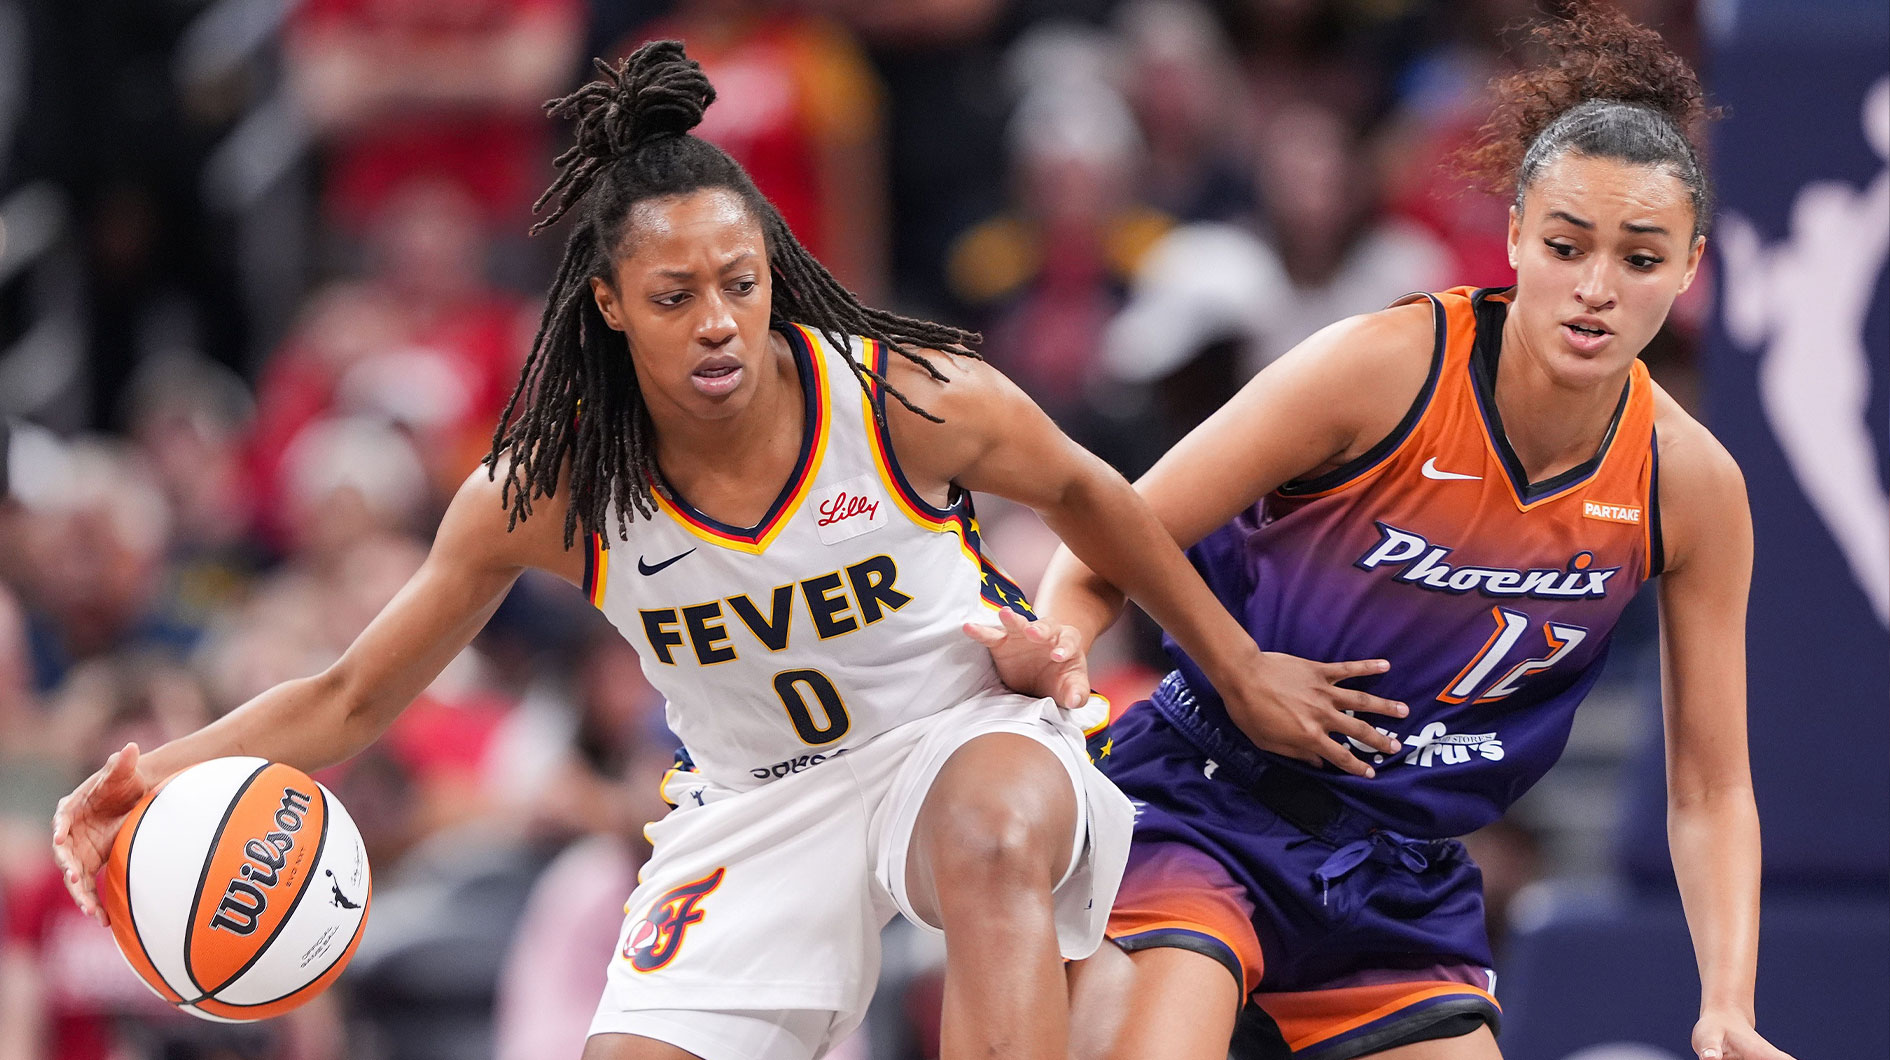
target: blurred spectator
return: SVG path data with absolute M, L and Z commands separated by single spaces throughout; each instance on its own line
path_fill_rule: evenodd
M 1120 9 L 1117 19 L 1126 49 L 1127 94 L 1148 145 L 1144 195 L 1150 203 L 1182 221 L 1237 220 L 1255 212 L 1256 198 L 1246 157 L 1252 135 L 1245 94 L 1222 32 L 1207 9 L 1191 0 L 1136 0 Z
M 586 771 L 597 795 L 607 796 L 609 812 L 554 858 L 536 881 L 514 932 L 501 975 L 496 1006 L 496 1060 L 533 1060 L 545 1056 L 576 1056 L 581 1050 L 623 925 L 625 900 L 635 886 L 639 869 L 650 853 L 642 828 L 669 810 L 658 796 L 658 786 L 672 762 L 671 752 L 656 740 L 647 738 L 613 747 L 609 753 L 619 763 L 612 773 L 601 772 L 581 754 L 571 766 Z
M 649 39 L 680 38 L 717 89 L 717 104 L 707 110 L 696 134 L 719 145 L 741 164 L 780 212 L 794 234 L 844 284 L 872 303 L 887 290 L 886 263 L 889 224 L 882 89 L 859 46 L 843 26 L 810 14 L 787 0 L 681 0 L 670 17 L 659 20 L 610 50 L 612 61 Z
M 204 105 L 181 92 L 173 59 L 205 3 L 104 0 L 75 6 L 51 0 L 25 0 L 0 10 L 0 140 L 17 128 L 17 141 L 0 145 L 0 197 L 34 183 L 50 194 L 30 226 L 69 224 L 79 274 L 60 277 L 64 296 L 84 305 L 75 338 L 86 362 L 76 368 L 82 383 L 64 404 L 33 411 L 71 418 L 71 425 L 113 430 L 125 382 L 146 356 L 175 344 L 195 347 L 227 366 L 243 363 L 247 331 L 234 245 L 200 193 L 200 170 L 234 119 L 233 108 Z M 16 339 L 10 309 L 0 309 L 0 335 Z M 20 89 L 18 114 L 9 121 L 9 96 Z
M 262 559 L 247 533 L 253 524 L 253 499 L 245 456 L 253 404 L 247 387 L 231 371 L 191 351 L 176 350 L 150 357 L 130 381 L 125 422 L 167 504 L 172 529 L 165 592 L 182 624 L 199 629 L 245 595 Z
M 1228 21 L 1261 121 L 1273 119 L 1275 111 L 1297 100 L 1317 99 L 1349 120 L 1363 123 L 1373 117 L 1385 74 L 1380 30 L 1410 6 L 1409 0 L 1225 0 Z
M 1072 27 L 1032 35 L 1018 44 L 1008 62 L 1024 92 L 1009 127 L 1014 206 L 968 231 L 953 247 L 949 272 L 960 299 L 986 312 L 984 354 L 1028 392 L 1080 440 L 1085 440 L 1084 390 L 1103 328 L 1121 305 L 1125 284 L 1150 245 L 1171 225 L 1167 215 L 1135 200 L 1144 149 L 1128 107 L 1104 76 L 1112 57 L 1106 40 Z
M 489 284 L 483 272 L 490 248 L 471 198 L 459 184 L 444 180 L 408 182 L 385 202 L 367 236 L 371 270 L 361 280 L 334 284 L 312 296 L 298 328 L 266 368 L 259 390 L 254 458 L 263 527 L 279 542 L 292 532 L 285 493 L 288 453 L 299 436 L 322 416 L 355 414 L 402 426 L 417 447 L 432 511 L 438 511 L 489 447 L 492 428 L 514 384 L 536 320 L 530 304 Z
M 1358 141 L 1335 113 L 1307 103 L 1284 110 L 1265 125 L 1259 151 L 1267 240 L 1228 229 L 1196 226 L 1176 232 L 1150 256 L 1127 310 L 1110 325 L 1106 357 L 1110 373 L 1122 383 L 1155 383 L 1190 362 L 1211 342 L 1235 339 L 1245 343 L 1243 380 L 1320 328 L 1347 316 L 1378 310 L 1404 294 L 1451 282 L 1447 257 L 1431 236 L 1410 224 L 1384 217 Z
M 875 39 L 889 43 L 935 45 L 986 39 L 1007 6 L 1006 0 L 840 0 L 811 0 L 814 4 L 835 14 Z
M 366 416 L 315 420 L 298 435 L 283 456 L 282 510 L 288 523 L 285 542 L 293 559 L 320 573 L 328 573 L 361 542 L 381 536 L 423 533 L 427 519 L 427 478 L 418 452 L 404 433 Z
M 33 672 L 27 635 L 26 616 L 17 599 L 4 581 L 0 581 L 0 760 L 19 749 L 35 727 L 37 708 L 34 698 Z
M 1502 28 L 1531 17 L 1535 6 L 1527 0 L 1478 0 L 1474 3 L 1448 6 L 1442 14 L 1442 39 L 1413 62 L 1399 85 L 1398 101 L 1380 136 L 1379 162 L 1391 212 L 1425 227 L 1439 239 L 1451 257 L 1449 271 L 1456 283 L 1501 286 L 1514 282 L 1514 270 L 1508 266 L 1506 243 L 1509 200 L 1466 184 L 1452 160 L 1473 141 L 1490 108 L 1487 87 L 1493 79 L 1513 71 L 1515 58 L 1499 51 Z
M 1013 0 L 799 0 L 801 6 L 833 17 L 856 32 L 884 89 L 890 212 L 888 240 L 894 302 L 907 310 L 934 317 L 940 313 L 922 308 L 947 306 L 952 299 L 944 270 L 948 249 L 955 236 L 1002 205 L 1002 166 L 992 161 L 1002 156 L 1002 130 L 1006 101 L 997 60 L 1010 24 L 1027 25 L 1023 4 Z
M 547 673 L 527 695 L 496 739 L 495 752 L 504 775 L 494 775 L 489 782 L 514 813 L 520 814 L 532 835 L 558 842 L 589 834 L 638 833 L 651 806 L 643 789 L 633 789 L 627 799 L 622 784 L 637 755 L 652 744 L 659 755 L 672 755 L 677 743 L 664 727 L 665 701 L 645 679 L 635 647 L 610 627 L 593 631 L 571 671 L 574 681 L 569 688 L 560 687 Z
M 346 230 L 360 233 L 375 219 L 390 198 L 415 179 L 447 177 L 466 182 L 485 222 L 516 232 L 548 175 L 553 128 L 539 108 L 567 86 L 581 38 L 583 14 L 579 0 L 303 0 L 287 39 L 287 60 L 300 102 L 324 139 L 327 215 Z
M 56 685 L 74 663 L 116 650 L 144 647 L 180 654 L 190 649 L 199 631 L 180 616 L 164 593 L 171 520 L 164 498 L 154 484 L 148 466 L 122 444 L 87 438 L 66 446 L 52 446 L 33 465 L 32 478 L 13 487 L 25 508 L 19 519 L 19 587 L 28 607 L 36 687 L 44 691 Z
M 179 349 L 153 356 L 142 365 L 131 381 L 124 418 L 130 439 L 139 447 L 168 505 L 173 527 L 173 546 L 185 557 L 240 548 L 251 520 L 242 448 L 252 419 L 253 403 L 247 388 L 234 373 L 192 351 Z

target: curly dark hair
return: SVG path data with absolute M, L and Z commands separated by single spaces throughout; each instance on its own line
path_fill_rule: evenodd
M 548 114 L 575 122 L 575 144 L 554 160 L 561 171 L 533 209 L 547 211 L 532 229 L 534 234 L 570 213 L 575 217 L 530 354 L 493 436 L 487 474 L 507 479 L 500 495 L 510 511 L 510 527 L 530 516 L 534 499 L 555 493 L 565 461 L 570 461 L 569 505 L 565 523 L 565 546 L 571 547 L 579 529 L 610 540 L 606 527 L 613 506 L 617 532 L 626 533 L 631 517 L 652 517 L 657 480 L 653 429 L 622 334 L 607 327 L 589 288 L 593 276 L 614 283 L 613 256 L 622 248 L 631 209 L 644 200 L 719 188 L 736 193 L 762 228 L 772 279 L 771 325 L 779 330 L 793 321 L 818 330 L 844 355 L 862 388 L 874 383 L 913 412 L 936 421 L 854 356 L 848 341 L 854 334 L 879 341 L 943 380 L 921 349 L 949 349 L 974 356 L 978 334 L 865 306 L 808 253 L 742 168 L 719 148 L 691 134 L 716 92 L 677 40 L 644 44 L 615 66 L 596 60 L 600 78 L 545 106 Z
M 1473 145 L 1457 160 L 1461 172 L 1497 194 L 1513 191 L 1517 205 L 1547 163 L 1567 153 L 1669 167 L 1689 188 L 1695 216 L 1694 235 L 1704 234 L 1711 209 L 1711 192 L 1692 133 L 1720 113 L 1707 105 L 1698 75 L 1653 30 L 1635 23 L 1619 12 L 1586 0 L 1576 0 L 1566 17 L 1530 26 L 1525 37 L 1547 55 L 1543 63 L 1493 82 L 1495 106 Z

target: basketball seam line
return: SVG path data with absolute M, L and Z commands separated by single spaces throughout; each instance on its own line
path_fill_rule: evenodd
M 243 975 L 263 956 L 292 918 L 299 904 L 311 888 L 306 878 L 304 886 L 298 890 L 279 922 L 247 961 L 215 988 L 207 992 L 192 1004 L 207 1000 L 217 1000 L 219 1004 L 240 1008 L 251 1008 L 275 1003 L 306 987 L 307 983 L 279 997 L 261 1002 L 242 1004 L 214 999 L 210 996 L 231 984 Z M 311 863 L 311 870 L 319 865 L 324 851 L 330 823 L 327 794 L 317 781 L 317 794 L 322 800 L 322 829 Z
M 229 820 L 245 794 L 255 781 L 272 763 L 266 761 L 250 774 L 229 801 L 206 851 L 192 903 L 190 917 L 186 924 L 183 953 L 185 971 L 191 985 L 200 992 L 197 999 L 185 1003 L 194 1004 L 210 996 L 195 975 L 191 956 L 196 917 L 203 901 L 203 889 L 220 842 Z
M 254 1009 L 276 1004 L 310 988 L 313 984 L 334 972 L 341 959 L 338 957 L 336 961 L 323 970 L 316 978 L 289 992 L 265 1001 L 246 1004 L 237 1004 L 212 998 L 208 999 L 219 1005 L 232 1009 Z M 365 903 L 362 917 L 358 921 L 347 946 L 341 952 L 345 955 L 352 949 L 364 929 L 367 915 Z M 244 1019 L 244 1017 L 227 1016 L 223 1019 Z
M 220 1005 L 233 1009 L 251 1009 L 276 1004 L 306 990 L 329 975 L 338 974 L 337 967 L 354 948 L 365 928 L 372 892 L 371 879 L 369 889 L 364 898 L 361 913 L 347 946 L 343 947 L 342 954 L 313 980 L 287 993 L 265 1001 L 249 1004 L 236 1004 L 215 999 L 209 999 Z M 237 1020 L 244 1017 L 225 1016 L 219 1018 Z
M 182 1004 L 183 993 L 176 990 L 158 966 L 138 927 L 132 896 L 132 878 L 131 867 L 142 824 L 156 800 L 155 795 L 150 803 L 146 803 L 135 822 L 128 822 L 133 831 L 127 847 L 124 862 L 124 888 L 126 915 L 130 917 L 132 934 L 146 961 L 166 987 L 179 998 L 178 1004 Z M 191 985 L 196 985 L 193 978 Z M 188 976 L 188 963 L 186 969 Z

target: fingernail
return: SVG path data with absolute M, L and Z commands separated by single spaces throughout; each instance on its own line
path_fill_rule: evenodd
M 1401 703 L 1397 705 L 1396 712 L 1398 716 L 1402 717 L 1409 715 L 1409 709 L 1407 705 Z
M 1388 753 L 1395 754 L 1402 750 L 1402 745 L 1399 743 L 1394 741 L 1390 746 Z
M 1368 779 L 1375 779 L 1375 770 L 1368 768 L 1364 775 Z
M 1068 658 L 1068 652 L 1062 649 L 1055 649 L 1052 653 L 1052 659 L 1056 661 L 1061 661 Z

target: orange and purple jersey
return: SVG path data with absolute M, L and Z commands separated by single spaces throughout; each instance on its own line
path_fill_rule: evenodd
M 1575 468 L 1531 484 L 1507 441 L 1493 395 L 1508 291 L 1458 288 L 1434 296 L 1436 351 L 1423 389 L 1396 430 L 1359 459 L 1326 474 L 1285 484 L 1189 551 L 1198 569 L 1263 649 L 1323 661 L 1387 658 L 1390 672 L 1349 684 L 1411 706 L 1408 719 L 1367 718 L 1403 743 L 1394 756 L 1354 746 L 1378 771 L 1370 780 L 1260 752 L 1232 724 L 1202 671 L 1170 641 L 1180 674 L 1165 683 L 1154 704 L 1206 751 L 1235 769 L 1244 763 L 1317 775 L 1348 807 L 1411 837 L 1462 835 L 1498 818 L 1561 755 L 1576 707 L 1598 676 L 1615 622 L 1640 585 L 1658 572 L 1661 562 L 1653 388 L 1643 364 L 1635 361 L 1598 454 Z

